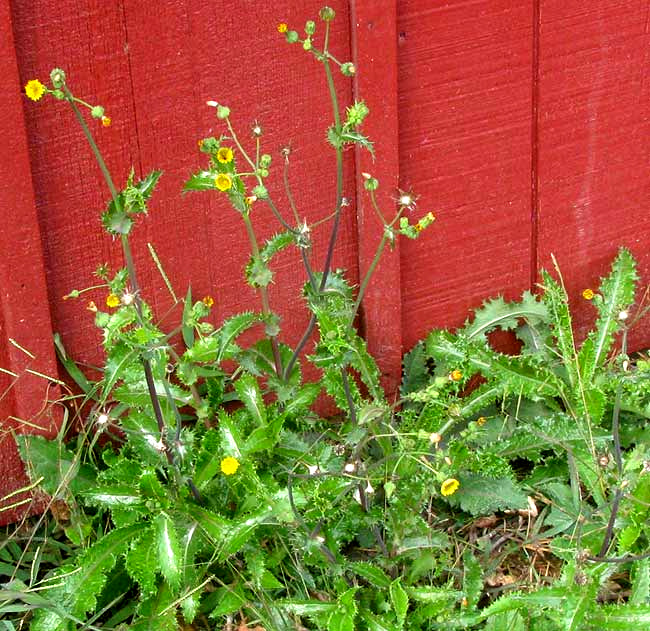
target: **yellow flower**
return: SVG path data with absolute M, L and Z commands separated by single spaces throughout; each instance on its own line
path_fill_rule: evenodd
M 231 148 L 227 147 L 220 147 L 217 153 L 217 160 L 222 163 L 230 163 L 233 159 L 233 152 Z
M 456 492 L 460 485 L 459 480 L 452 478 L 447 479 L 442 483 L 440 491 L 443 496 L 450 496 Z
M 101 122 L 104 127 L 107 127 L 111 125 L 112 120 L 111 118 L 106 116 L 102 116 L 101 118 Z
M 487 419 L 485 417 L 481 416 L 476 420 L 476 424 L 480 426 L 483 426 L 486 422 Z
M 111 308 L 114 308 L 120 305 L 120 298 L 116 295 L 111 293 L 107 296 L 106 301 L 107 306 Z
M 280 23 L 277 25 L 277 29 L 279 33 L 286 33 L 288 29 L 288 25 L 285 23 Z
M 34 101 L 38 101 L 43 95 L 46 91 L 46 88 L 39 80 L 35 79 L 29 81 L 25 86 L 25 92 L 27 97 Z
M 220 467 L 222 472 L 226 475 L 233 475 L 237 470 L 239 468 L 240 464 L 236 458 L 229 456 L 221 460 Z
M 229 190 L 232 186 L 232 180 L 230 175 L 223 173 L 221 173 L 216 176 L 215 180 L 215 184 L 217 188 L 221 191 L 225 191 Z
M 458 369 L 454 369 L 450 374 L 450 379 L 454 381 L 458 381 L 462 379 L 462 372 Z
M 205 305 L 209 308 L 213 306 L 214 304 L 214 300 L 212 296 L 208 295 L 202 299 L 202 303 Z
M 593 299 L 595 295 L 593 291 L 589 287 L 582 292 L 582 297 L 587 300 L 591 300 Z

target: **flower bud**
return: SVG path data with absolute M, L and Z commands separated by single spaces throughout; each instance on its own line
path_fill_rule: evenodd
M 98 105 L 91 108 L 91 115 L 93 118 L 100 119 L 104 116 L 104 107 Z
M 253 188 L 252 193 L 256 198 L 260 199 L 264 199 L 268 198 L 268 191 L 265 186 L 264 186 L 260 184 Z
M 52 82 L 53 87 L 57 88 L 61 88 L 65 84 L 66 78 L 65 72 L 59 68 L 54 68 L 50 74 L 50 78 Z
M 312 43 L 310 39 L 308 37 L 303 43 L 303 49 L 306 51 L 308 51 L 312 49 Z
M 374 191 L 378 189 L 379 183 L 377 179 L 373 177 L 368 174 L 364 174 L 364 183 L 364 188 L 369 191 Z M 365 177 L 367 175 L 369 177 Z
M 323 21 L 328 22 L 333 20 L 335 16 L 335 11 L 328 6 L 323 6 L 319 12 L 319 16 Z
M 287 42 L 291 44 L 295 43 L 299 41 L 299 35 L 296 31 L 292 30 L 286 32 L 286 38 Z
M 356 71 L 355 65 L 351 62 L 347 62 L 342 64 L 340 68 L 341 72 L 344 76 L 350 77 L 355 75 Z
M 224 119 L 228 118 L 230 114 L 230 110 L 227 106 L 219 105 L 217 107 L 217 117 L 220 119 Z
M 269 173 L 268 169 L 264 168 L 260 168 L 257 172 L 258 172 L 259 176 L 263 178 L 268 177 Z
M 272 156 L 268 154 L 262 154 L 260 157 L 260 167 L 264 168 L 268 168 L 270 165 L 272 161 Z
M 316 26 L 314 21 L 310 20 L 308 20 L 305 25 L 305 33 L 308 35 L 313 35 L 315 32 Z

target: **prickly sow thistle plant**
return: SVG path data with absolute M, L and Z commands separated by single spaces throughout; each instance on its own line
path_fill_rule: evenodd
M 133 171 L 119 192 L 79 108 L 88 108 L 92 117 L 110 125 L 102 106 L 93 106 L 74 95 L 63 70 L 52 71 L 50 87 L 34 79 L 24 89 L 33 101 L 49 95 L 70 105 L 87 138 L 112 197 L 101 219 L 104 229 L 121 243 L 125 267 L 112 273 L 105 264 L 98 267 L 99 287 L 69 292 L 67 299 L 101 288 L 104 297 L 87 304 L 101 333 L 106 360 L 100 381 L 90 381 L 57 343 L 60 359 L 85 395 L 79 411 L 85 427 L 75 445 L 33 437 L 20 437 L 20 450 L 35 480 L 42 478 L 41 489 L 71 507 L 71 520 L 61 524 L 69 538 L 81 547 L 77 557 L 54 573 L 50 605 L 33 614 L 31 630 L 63 630 L 101 616 L 116 577 L 137 594 L 135 606 L 121 615 L 134 628 L 176 628 L 179 616 L 189 623 L 208 615 L 217 626 L 237 617 L 261 620 L 266 628 L 351 628 L 357 623 L 403 625 L 408 605 L 407 583 L 418 584 L 420 572 L 407 579 L 400 576 L 420 555 L 410 542 L 427 539 L 429 528 L 421 514 L 433 497 L 452 496 L 458 488 L 451 461 L 430 459 L 429 433 L 400 434 L 379 382 L 379 370 L 352 324 L 382 252 L 401 234 L 413 239 L 435 220 L 430 212 L 412 226 L 404 213 L 415 206 L 415 195 L 400 191 L 390 220 L 376 198 L 379 181 L 364 173 L 364 187 L 384 231 L 375 256 L 357 291 L 331 265 L 342 213 L 349 207 L 343 191 L 343 150 L 350 145 L 374 152 L 361 127 L 369 112 L 363 101 L 340 107 L 331 72 L 335 66 L 347 77 L 357 72 L 353 64 L 336 60 L 329 51 L 329 28 L 335 12 L 325 6 L 319 22 L 307 21 L 304 38 L 284 25 L 277 27 L 289 43 L 297 43 L 323 67 L 334 118 L 326 137 L 333 150 L 337 188 L 331 217 L 310 225 L 301 215 L 289 186 L 290 148 L 283 149 L 279 161 L 263 151 L 263 128 L 256 120 L 251 127 L 254 147 L 237 132 L 229 106 L 208 100 L 223 128 L 222 136 L 201 139 L 197 144 L 206 161 L 187 181 L 183 190 L 217 195 L 241 216 L 251 252 L 244 279 L 259 295 L 261 309 L 231 316 L 215 328 L 205 320 L 215 302 L 209 295 L 196 302 L 188 290 L 179 327 L 184 348 L 172 342 L 173 334 L 162 331 L 140 285 L 129 242 L 138 215 L 144 213 L 161 173 L 157 170 L 138 180 Z M 268 286 L 274 279 L 273 256 L 294 245 L 305 268 L 304 298 L 312 316 L 295 349 L 282 342 L 280 322 L 269 299 Z M 332 397 L 344 414 L 336 425 L 317 418 L 310 407 L 322 390 Z M 255 235 L 255 214 L 265 204 L 277 219 L 280 231 L 264 244 Z M 310 248 L 316 224 L 330 225 L 327 252 L 319 270 Z M 315 334 L 317 343 L 309 360 L 322 371 L 319 381 L 304 382 L 301 369 L 303 348 Z M 260 326 L 264 337 L 246 349 L 237 344 L 241 333 Z M 280 169 L 285 199 L 275 199 L 265 182 Z M 330 594 L 325 602 L 311 600 L 314 592 Z M 176 294 L 152 251 L 170 293 Z M 382 597 L 377 588 L 391 587 Z

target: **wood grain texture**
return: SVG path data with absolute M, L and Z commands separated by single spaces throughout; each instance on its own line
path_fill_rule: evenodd
M 576 315 L 576 326 L 582 335 L 595 316 L 593 308 L 579 297 L 585 287 L 597 288 L 599 277 L 605 274 L 619 246 L 624 245 L 631 249 L 638 261 L 646 285 L 650 277 L 648 206 L 650 187 L 648 172 L 650 157 L 649 25 L 650 3 L 645 0 L 594 0 L 588 3 L 543 0 L 540 13 L 539 158 L 539 234 L 540 262 L 549 268 L 551 254 L 555 255 L 562 270 Z M 634 348 L 650 345 L 650 324 L 646 319 L 630 338 Z
M 51 340 L 51 328 L 39 229 L 28 156 L 23 111 L 24 99 L 16 61 L 8 2 L 2 1 L 0 7 L 0 72 L 4 78 L 4 87 L 0 94 L 0 134 L 5 148 L 0 154 L 0 203 L 4 228 L 0 233 L 0 367 L 10 372 L 0 372 L 0 526 L 10 522 L 24 512 L 25 504 L 20 511 L 5 509 L 30 499 L 26 493 L 8 496 L 28 483 L 11 432 L 52 434 L 56 429 L 56 418 L 48 401 L 59 396 L 58 388 L 51 386 L 49 379 L 27 372 L 31 370 L 56 376 L 56 363 Z
M 532 48 L 533 5 L 530 1 L 482 0 L 452 2 L 405 0 L 398 3 L 399 54 L 400 180 L 402 189 L 413 189 L 420 197 L 417 216 L 433 210 L 438 220 L 416 241 L 402 243 L 403 346 L 408 349 L 432 327 L 461 325 L 470 310 L 488 296 L 500 293 L 514 299 L 530 284 L 531 210 L 531 164 Z
M 397 69 L 396 4 L 395 0 L 379 3 L 368 0 L 352 1 L 352 20 L 351 29 L 357 75 L 355 82 L 355 98 L 366 102 L 371 112 L 363 128 L 374 143 L 376 160 L 365 150 L 357 149 L 357 216 L 360 278 L 364 278 L 383 235 L 383 226 L 372 207 L 370 199 L 364 190 L 362 172 L 370 173 L 381 182 L 376 198 L 386 220 L 390 221 L 396 210 L 395 198 L 399 182 L 399 161 Z M 376 359 L 383 377 L 383 384 L 390 398 L 396 393 L 401 380 L 402 343 L 399 238 L 392 249 L 386 248 L 363 300 L 362 329 L 370 351 Z

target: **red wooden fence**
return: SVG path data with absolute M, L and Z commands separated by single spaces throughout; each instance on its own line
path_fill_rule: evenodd
M 331 47 L 340 59 L 353 59 L 360 70 L 354 82 L 338 75 L 337 82 L 346 98 L 364 98 L 372 111 L 366 129 L 376 144 L 379 160 L 351 154 L 346 167 L 345 194 L 352 202 L 345 213 L 335 263 L 356 280 L 367 268 L 382 233 L 361 193 L 360 172 L 369 170 L 380 179 L 383 205 L 390 205 L 398 187 L 420 194 L 417 215 L 433 209 L 438 221 L 415 242 L 405 242 L 385 257 L 365 300 L 362 327 L 390 387 L 399 382 L 401 353 L 434 326 L 457 326 L 484 297 L 501 293 L 512 299 L 536 284 L 538 267 L 557 255 L 577 310 L 579 329 L 588 324 L 589 307 L 578 302 L 581 288 L 596 285 L 619 245 L 630 247 L 646 272 L 650 266 L 645 218 L 648 197 L 649 65 L 649 0 L 512 0 L 384 0 L 336 0 Z M 27 371 L 58 377 L 50 339 L 57 330 L 73 357 L 90 364 L 100 361 L 99 338 L 84 301 L 61 300 L 72 289 L 93 285 L 92 271 L 102 262 L 120 265 L 115 245 L 100 230 L 99 213 L 108 198 L 101 177 L 67 108 L 53 101 L 32 104 L 19 93 L 27 79 L 46 78 L 52 66 L 64 67 L 76 92 L 104 105 L 114 124 L 95 130 L 111 171 L 123 182 L 132 164 L 140 176 L 157 167 L 165 171 L 149 213 L 135 231 L 136 260 L 147 298 L 162 315 L 172 302 L 146 249 L 152 242 L 179 295 L 191 281 L 194 294 L 215 296 L 214 321 L 256 303 L 241 281 L 246 249 L 239 219 L 217 195 L 179 195 L 184 178 L 201 163 L 195 140 L 220 132 L 206 98 L 227 103 L 242 134 L 254 119 L 263 124 L 265 150 L 276 155 L 286 141 L 292 142 L 291 179 L 301 215 L 313 222 L 331 212 L 335 186 L 323 132 L 331 118 L 320 66 L 296 47 L 287 46 L 274 28 L 280 20 L 298 28 L 322 6 L 316 0 L 203 3 L 186 1 L 0 0 L 0 64 L 5 82 L 0 105 L 2 132 L 0 202 L 3 208 L 0 316 L 0 411 L 2 421 L 0 498 L 26 484 L 9 430 L 52 432 L 52 413 L 43 411 L 45 400 L 57 398 L 50 381 Z M 270 300 L 283 319 L 284 340 L 295 344 L 307 320 L 298 290 L 304 281 L 294 252 L 280 258 Z M 259 209 L 260 238 L 272 234 L 272 217 Z M 323 232 L 315 238 L 314 260 L 323 260 L 326 238 Z M 637 348 L 650 342 L 647 324 L 633 338 Z M 3 499 L 4 507 L 28 500 L 19 493 Z M 0 513 L 0 524 L 19 514 L 13 510 Z M 281 197 L 279 177 L 271 191 Z M 101 290 L 87 299 L 104 300 Z

